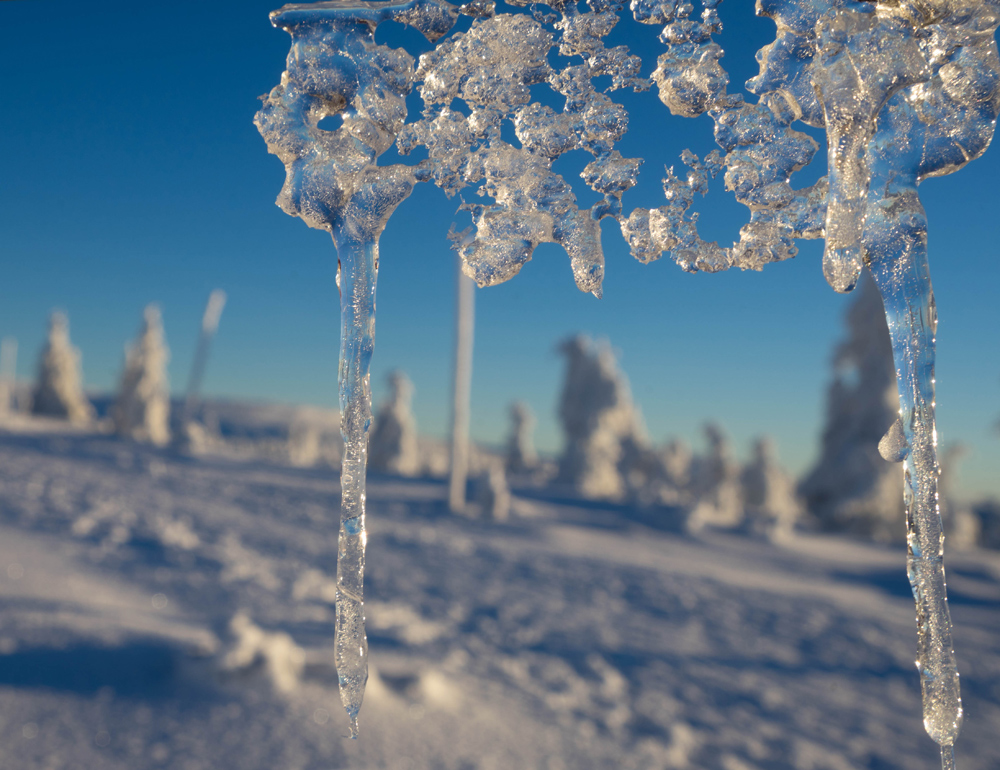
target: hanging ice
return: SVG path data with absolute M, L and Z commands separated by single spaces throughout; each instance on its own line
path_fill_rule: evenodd
M 981 154 L 989 144 L 1000 105 L 999 64 L 994 35 L 999 20 L 996 3 L 971 0 L 943 0 L 939 2 L 811 3 L 771 0 L 764 9 L 778 24 L 778 40 L 762 54 L 762 75 L 751 85 L 783 95 L 812 125 L 826 124 L 830 149 L 831 190 L 824 271 L 837 290 L 850 289 L 860 267 L 854 256 L 858 244 L 883 297 L 892 342 L 900 400 L 900 416 L 879 446 L 886 458 L 904 462 L 904 498 L 907 516 L 908 572 L 917 607 L 918 653 L 927 733 L 942 746 L 942 766 L 954 766 L 953 745 L 961 725 L 962 711 L 945 588 L 934 415 L 934 367 L 936 316 L 927 260 L 927 222 L 916 187 L 926 177 L 951 173 Z M 814 93 L 823 103 L 823 116 L 815 110 Z
M 777 22 L 777 40 L 758 55 L 762 72 L 748 84 L 758 104 L 727 92 L 728 78 L 720 63 L 718 0 L 703 0 L 699 18 L 685 0 L 631 0 L 632 15 L 640 23 L 661 25 L 665 50 L 650 78 L 640 77 L 641 62 L 623 46 L 607 48 L 602 40 L 619 23 L 620 0 L 588 0 L 589 11 L 576 2 L 550 1 L 552 11 L 495 15 L 488 1 L 456 8 L 440 0 L 377 3 L 346 0 L 286 7 L 271 17 L 294 38 L 286 72 L 257 117 L 257 126 L 288 172 L 278 203 L 285 211 L 331 233 L 338 247 L 342 301 L 341 402 L 345 440 L 337 647 L 342 696 L 355 729 L 366 673 L 362 594 L 365 449 L 370 413 L 368 366 L 372 350 L 378 238 L 390 214 L 419 181 L 433 181 L 451 196 L 474 184 L 478 200 L 461 206 L 472 214 L 473 228 L 451 235 L 466 272 L 483 286 L 511 279 L 542 242 L 559 243 L 567 252 L 578 288 L 600 295 L 604 268 L 599 221 L 616 218 L 635 258 L 647 263 L 667 252 L 684 270 L 754 269 L 795 256 L 795 239 L 826 237 L 823 272 L 835 290 L 849 291 L 867 262 L 884 300 L 899 378 L 900 420 L 883 447 L 894 458 L 904 457 L 910 574 L 918 609 L 925 723 L 948 763 L 962 716 L 944 590 L 933 412 L 934 310 L 926 258 L 926 221 L 915 190 L 920 179 L 955 171 L 987 148 L 998 111 L 997 0 L 757 0 L 758 12 Z M 624 212 L 622 198 L 636 183 L 643 159 L 622 157 L 615 145 L 628 128 L 628 113 L 592 81 L 610 78 L 609 90 L 657 88 L 661 102 L 676 116 L 711 116 L 719 149 L 700 158 L 687 150 L 680 155 L 687 172 L 666 171 L 663 204 Z M 717 174 L 751 213 L 736 243 L 727 247 L 700 239 L 693 203 Z M 480 16 L 466 32 L 453 34 L 415 63 L 410 54 L 374 43 L 372 31 L 387 18 L 414 26 L 433 42 L 449 31 L 459 12 Z M 829 177 L 796 191 L 790 177 L 813 159 L 819 145 L 791 126 L 798 120 L 827 130 Z M 581 210 L 572 186 L 552 169 L 557 158 L 579 148 L 593 156 L 579 175 L 601 200 Z M 414 165 L 377 166 L 375 161 L 395 142 L 402 155 L 424 147 L 428 158 Z M 425 105 L 422 117 L 406 126 L 406 95 L 415 82 Z M 333 131 L 319 126 L 329 116 L 342 120 Z M 535 93 L 548 88 L 549 98 L 533 101 Z M 562 100 L 561 112 L 542 103 Z
M 433 41 L 449 30 L 458 12 L 454 7 L 436 0 L 410 0 L 400 3 L 346 2 L 339 0 L 308 5 L 289 5 L 271 14 L 272 23 L 292 35 L 292 45 L 280 85 L 270 91 L 255 121 L 271 152 L 279 157 L 286 167 L 286 179 L 277 203 L 288 214 L 302 218 L 309 226 L 331 232 L 338 251 L 338 285 L 341 297 L 340 408 L 345 447 L 341 476 L 342 497 L 337 570 L 336 659 L 341 697 L 351 723 L 352 736 L 357 737 L 357 720 L 367 680 L 367 641 L 364 628 L 363 581 L 365 551 L 365 485 L 368 434 L 371 421 L 370 363 L 374 341 L 375 290 L 378 267 L 378 239 L 392 211 L 411 193 L 418 171 L 401 165 L 376 167 L 376 159 L 391 146 L 406 117 L 405 95 L 409 92 L 414 59 L 406 52 L 375 44 L 373 32 L 380 22 L 391 19 L 414 26 Z M 330 131 L 318 124 L 326 117 L 341 118 L 341 125 Z

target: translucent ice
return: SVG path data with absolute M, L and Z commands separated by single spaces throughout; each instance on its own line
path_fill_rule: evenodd
M 459 206 L 472 215 L 473 227 L 451 236 L 466 273 L 484 287 L 513 278 L 542 242 L 559 243 L 568 254 L 577 287 L 600 296 L 604 267 L 599 221 L 614 217 L 634 256 L 647 263 L 667 252 L 684 270 L 754 269 L 796 256 L 795 239 L 826 237 L 823 273 L 837 291 L 850 291 L 867 263 L 883 296 L 899 379 L 900 419 L 883 442 L 883 453 L 905 464 L 910 576 L 917 604 L 926 727 L 948 761 L 962 719 L 941 561 L 933 384 L 935 314 L 926 256 L 926 222 L 915 187 L 920 180 L 956 170 L 986 150 L 1000 106 L 996 44 L 998 0 L 758 0 L 757 11 L 777 22 L 776 40 L 758 54 L 761 73 L 747 84 L 757 104 L 731 93 L 718 42 L 720 0 L 702 0 L 699 17 L 685 0 L 633 0 L 630 7 L 636 22 L 659 25 L 665 51 L 648 79 L 625 46 L 607 48 L 603 40 L 619 22 L 620 0 L 552 1 L 500 16 L 486 0 L 456 7 L 440 0 L 381 3 L 354 1 L 284 7 L 272 19 L 294 38 L 287 69 L 256 118 L 259 129 L 288 172 L 278 203 L 285 211 L 332 233 L 339 252 L 342 305 L 341 399 L 345 440 L 337 644 L 342 696 L 352 720 L 356 718 L 366 675 L 362 595 L 365 445 L 370 417 L 368 366 L 372 350 L 378 238 L 390 214 L 419 181 L 433 181 L 451 197 L 471 187 L 477 198 Z M 629 113 L 607 93 L 624 87 L 644 92 L 655 84 L 661 102 L 676 116 L 710 115 L 719 148 L 703 156 L 682 152 L 684 171 L 666 170 L 661 204 L 624 211 L 622 200 L 636 184 L 643 160 L 623 157 L 615 146 L 628 130 Z M 726 188 L 751 211 L 736 243 L 726 247 L 699 237 L 693 202 L 721 172 Z M 371 31 L 385 19 L 412 25 L 438 46 L 415 61 L 408 53 L 376 44 Z M 812 161 L 819 145 L 793 123 L 826 128 L 828 175 L 803 190 L 792 187 L 791 175 Z M 592 156 L 579 175 L 600 200 L 581 209 L 573 185 L 553 169 L 557 159 L 579 149 Z M 413 165 L 377 166 L 377 158 L 395 143 L 403 156 L 422 147 L 428 158 Z M 424 104 L 421 117 L 406 125 L 406 95 L 415 83 Z M 459 12 L 478 16 L 466 32 L 448 34 Z M 332 114 L 343 122 L 331 132 L 319 127 Z
M 870 3 L 762 0 L 761 9 L 778 23 L 778 40 L 761 53 L 762 74 L 750 86 L 759 92 L 779 93 L 808 122 L 827 127 L 831 186 L 827 215 L 824 272 L 836 290 L 851 289 L 863 259 L 870 267 L 883 299 L 892 340 L 900 400 L 900 416 L 880 445 L 884 456 L 904 463 L 904 497 L 907 513 L 908 572 L 917 607 L 918 653 L 927 733 L 942 746 L 943 766 L 954 767 L 952 747 L 963 720 L 958 676 L 953 653 L 942 556 L 943 540 L 938 498 L 937 434 L 934 419 L 934 370 L 936 315 L 927 259 L 927 220 L 916 189 L 919 180 L 952 172 L 983 152 L 991 139 L 1000 104 L 996 43 L 997 7 L 992 1 L 954 0 Z
M 437 0 L 409 0 L 398 4 L 335 0 L 311 5 L 288 5 L 272 14 L 272 23 L 292 35 L 292 45 L 281 81 L 266 97 L 255 121 L 271 152 L 284 162 L 287 177 L 277 201 L 282 210 L 332 234 L 339 257 L 338 284 L 341 298 L 340 405 L 345 448 L 341 476 L 342 497 L 337 570 L 336 660 L 342 701 L 350 719 L 352 737 L 357 735 L 357 720 L 367 680 L 367 642 L 364 625 L 363 584 L 366 539 L 365 520 L 365 487 L 368 435 L 371 422 L 370 362 L 374 344 L 375 291 L 378 268 L 378 239 L 391 213 L 410 193 L 420 170 L 401 165 L 377 167 L 376 159 L 392 145 L 406 117 L 405 95 L 410 91 L 414 60 L 407 52 L 376 44 L 372 33 L 379 23 L 390 19 L 413 26 L 433 41 L 449 30 L 458 14 L 457 8 Z M 333 131 L 320 127 L 320 121 L 329 116 L 339 116 L 343 123 Z

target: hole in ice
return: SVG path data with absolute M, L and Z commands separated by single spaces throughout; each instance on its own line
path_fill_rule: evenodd
M 325 131 L 335 131 L 342 127 L 343 123 L 342 113 L 338 113 L 325 116 L 316 124 L 318 128 Z

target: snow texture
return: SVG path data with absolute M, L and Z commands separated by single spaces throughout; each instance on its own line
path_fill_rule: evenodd
M 170 399 L 167 367 L 169 352 L 165 342 L 160 311 L 156 305 L 149 305 L 144 310 L 142 327 L 135 342 L 126 348 L 124 368 L 116 401 L 111 410 L 111 417 L 117 435 L 160 445 L 168 443 L 170 439 L 169 425 Z
M 937 749 L 920 728 L 920 692 L 913 673 L 912 602 L 897 550 L 826 536 L 798 535 L 781 544 L 706 531 L 695 537 L 637 525 L 628 506 L 545 497 L 514 487 L 511 519 L 500 525 L 448 515 L 445 480 L 374 478 L 368 489 L 372 520 L 366 608 L 373 659 L 361 740 L 348 740 L 347 720 L 340 708 L 330 627 L 335 617 L 337 534 L 329 529 L 329 500 L 340 492 L 328 470 L 291 468 L 281 459 L 183 458 L 159 448 L 23 417 L 0 430 L 0 594 L 5 614 L 0 636 L 0 728 L 5 770 L 52 768 L 100 770 L 389 770 L 526 768 L 756 770 L 932 770 Z M 1000 554 L 951 551 L 948 576 L 968 714 L 958 752 L 963 770 L 993 770 L 1000 765 Z M 248 435 L 273 417 L 241 407 L 246 427 L 220 406 L 224 435 Z
M 39 360 L 37 379 L 32 395 L 32 413 L 64 419 L 77 424 L 86 424 L 94 418 L 94 409 L 82 391 L 81 362 L 80 352 L 70 342 L 68 320 L 64 314 L 55 311 L 50 317 L 48 337 Z

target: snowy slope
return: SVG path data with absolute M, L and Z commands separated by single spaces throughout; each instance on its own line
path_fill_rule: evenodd
M 310 768 L 478 769 L 701 768 L 708 770 L 934 769 L 938 752 L 921 728 L 913 613 L 902 552 L 830 538 L 800 537 L 782 545 L 717 533 L 692 538 L 638 523 L 631 511 L 515 491 L 514 518 L 504 526 L 448 517 L 444 481 L 372 477 L 367 592 L 372 671 L 357 743 L 348 740 L 331 661 L 338 484 L 330 468 L 298 469 L 261 461 L 187 457 L 50 423 L 23 421 L 0 433 L 0 767 L 7 768 L 290 770 Z M 949 554 L 949 581 L 968 718 L 956 752 L 962 770 L 1000 767 L 1000 558 L 994 553 Z

